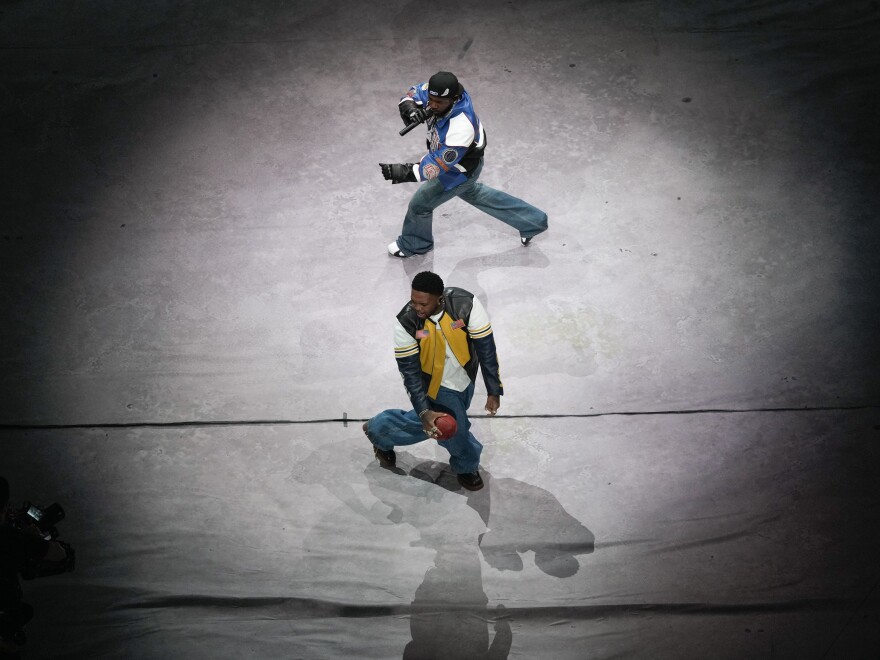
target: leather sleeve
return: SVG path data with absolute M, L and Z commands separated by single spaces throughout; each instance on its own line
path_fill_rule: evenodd
M 418 354 L 396 359 L 399 371 L 404 382 L 404 385 L 413 407 L 416 412 L 420 413 L 429 408 L 427 396 L 423 384 L 421 366 Z
M 486 337 L 472 340 L 475 351 L 477 355 L 486 388 L 487 394 L 492 395 L 503 395 L 503 386 L 500 377 L 500 371 L 493 334 L 489 333 Z

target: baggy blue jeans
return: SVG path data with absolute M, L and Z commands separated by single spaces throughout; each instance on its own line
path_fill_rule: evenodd
M 522 200 L 478 182 L 483 165 L 482 161 L 467 180 L 446 192 L 438 179 L 431 179 L 421 185 L 410 200 L 401 233 L 396 242 L 399 249 L 407 256 L 429 252 L 433 247 L 433 210 L 452 198 L 457 197 L 486 213 L 518 230 L 521 237 L 528 238 L 545 231 L 548 226 L 548 218 L 546 213 Z
M 456 420 L 457 432 L 451 439 L 436 442 L 450 453 L 450 466 L 456 474 L 466 474 L 478 471 L 480 457 L 483 445 L 470 432 L 471 424 L 466 413 L 474 394 L 474 382 L 465 391 L 459 392 L 440 386 L 437 398 L 429 401 L 431 409 L 453 415 Z M 396 446 L 412 445 L 427 439 L 418 415 L 414 410 L 407 411 L 396 409 L 387 409 L 367 421 L 367 436 L 374 445 L 385 451 L 391 450 Z

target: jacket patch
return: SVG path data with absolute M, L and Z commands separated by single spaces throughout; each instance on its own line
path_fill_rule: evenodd
M 443 152 L 442 158 L 445 162 L 450 164 L 454 162 L 458 157 L 458 152 L 454 149 L 448 149 Z

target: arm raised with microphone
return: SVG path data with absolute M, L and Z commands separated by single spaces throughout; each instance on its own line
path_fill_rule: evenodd
M 431 114 L 431 110 L 423 107 L 410 100 L 406 100 L 400 103 L 400 114 L 406 126 L 398 132 L 400 136 L 405 135 L 421 123 L 424 123 Z

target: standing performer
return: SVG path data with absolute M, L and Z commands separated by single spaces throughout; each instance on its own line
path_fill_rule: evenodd
M 411 300 L 395 318 L 395 353 L 397 364 L 413 407 L 409 412 L 392 409 L 381 412 L 362 426 L 374 447 L 374 453 L 383 467 L 392 467 L 396 464 L 395 446 L 409 445 L 440 436 L 434 422 L 443 413 L 452 414 L 458 427 L 454 436 L 439 443 L 450 453 L 450 465 L 461 485 L 468 490 L 479 490 L 484 486 L 478 468 L 482 445 L 471 433 L 467 411 L 472 399 L 478 367 L 481 369 L 488 396 L 484 409 L 492 416 L 497 412 L 503 392 L 492 329 L 486 310 L 473 294 L 463 289 L 444 286 L 442 279 L 433 272 L 425 271 L 416 275 L 412 282 Z
M 408 127 L 425 121 L 428 127 L 427 154 L 417 163 L 380 164 L 383 176 L 394 184 L 406 182 L 424 182 L 410 200 L 400 236 L 388 246 L 389 253 L 399 258 L 429 252 L 433 247 L 432 221 L 434 209 L 455 196 L 518 230 L 522 246 L 527 246 L 533 237 L 547 229 L 549 220 L 543 211 L 515 197 L 477 182 L 482 169 L 486 138 L 485 131 L 473 108 L 471 98 L 452 73 L 442 71 L 432 75 L 428 82 L 412 86 L 399 103 L 400 116 Z

